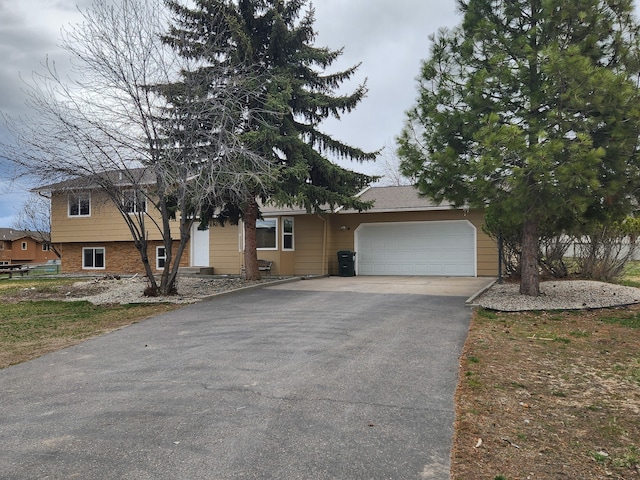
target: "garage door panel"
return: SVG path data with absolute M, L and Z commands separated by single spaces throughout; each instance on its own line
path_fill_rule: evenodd
M 476 253 L 475 248 L 475 227 L 466 221 L 435 221 L 394 224 L 364 224 L 359 227 L 357 233 L 356 258 L 357 272 L 361 275 L 420 275 L 443 276 L 475 276 Z

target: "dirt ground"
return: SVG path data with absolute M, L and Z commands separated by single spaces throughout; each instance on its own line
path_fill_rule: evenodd
M 71 300 L 101 293 L 111 288 L 109 282 L 101 279 L 93 280 L 75 280 L 71 279 L 66 281 L 46 282 L 39 280 L 30 281 L 21 279 L 19 286 L 15 286 L 17 283 L 7 282 L 0 283 L 0 295 L 3 303 L 12 303 L 24 301 L 51 300 Z
M 593 479 L 640 479 L 640 308 L 636 306 L 623 309 L 563 312 L 499 313 L 480 309 L 475 313 L 461 360 L 460 380 L 456 395 L 456 423 L 452 464 L 452 480 Z M 607 322 L 627 316 L 627 326 Z

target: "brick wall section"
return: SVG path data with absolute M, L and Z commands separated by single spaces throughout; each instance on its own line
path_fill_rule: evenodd
M 62 246 L 62 273 L 85 273 L 108 274 L 145 274 L 144 268 L 141 261 L 139 253 L 131 242 L 105 242 L 103 243 L 64 243 Z M 105 269 L 82 269 L 82 249 L 87 247 L 105 247 Z M 156 271 L 156 246 L 161 246 L 162 242 L 149 242 L 149 261 L 154 271 Z M 180 267 L 185 267 L 189 265 L 189 246 L 187 245 L 180 262 Z M 173 242 L 173 248 L 174 254 L 178 247 L 178 242 Z

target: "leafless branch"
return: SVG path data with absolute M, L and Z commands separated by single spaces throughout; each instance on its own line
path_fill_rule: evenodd
M 16 165 L 21 176 L 27 176 L 45 185 L 74 178 L 102 191 L 119 210 L 141 255 L 151 286 L 169 294 L 174 288 L 180 258 L 187 243 L 195 217 L 203 208 L 230 199 L 246 198 L 248 191 L 255 192 L 272 173 L 268 162 L 244 146 L 239 136 L 246 122 L 259 117 L 262 113 L 246 111 L 246 98 L 256 94 L 249 86 L 259 82 L 248 82 L 248 70 L 206 65 L 190 56 L 182 56 L 160 40 L 169 27 L 170 20 L 161 0 L 123 0 L 114 4 L 105 0 L 96 0 L 92 7 L 82 12 L 83 22 L 62 31 L 62 47 L 71 54 L 73 67 L 68 78 L 59 72 L 55 63 L 47 60 L 42 73 L 36 73 L 25 83 L 32 116 L 20 118 L 3 117 L 14 140 L 0 144 L 0 153 Z M 147 240 L 149 228 L 158 229 L 164 241 L 168 259 L 158 288 L 148 261 Z M 159 218 L 143 214 L 131 215 L 122 199 L 123 185 L 146 197 L 146 202 L 161 214 Z M 183 103 L 178 107 L 169 103 L 162 89 L 179 84 L 183 90 Z M 171 217 L 176 208 L 179 212 L 180 244 L 177 252 L 172 252 Z M 204 67 L 208 69 L 207 89 L 190 81 L 196 77 L 188 73 Z M 185 129 L 191 120 L 207 119 L 207 129 Z M 210 33 L 210 42 L 216 42 L 216 33 Z

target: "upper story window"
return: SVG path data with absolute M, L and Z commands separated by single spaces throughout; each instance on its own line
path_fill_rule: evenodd
M 262 220 L 257 220 L 256 225 L 256 230 L 257 248 L 265 250 L 273 250 L 277 249 L 277 219 L 264 219 Z
M 283 222 L 282 231 L 282 250 L 294 250 L 294 219 L 291 217 L 284 217 L 282 221 Z
M 133 190 L 128 190 L 123 192 L 123 208 L 126 213 L 146 213 L 147 210 L 146 197 L 142 192 Z
M 21 248 L 23 251 L 27 250 L 27 242 L 22 242 L 21 244 Z
M 43 243 L 42 246 L 42 251 L 51 251 L 51 245 L 48 243 Z
M 86 217 L 90 216 L 90 193 L 81 193 L 79 194 L 69 194 L 68 201 L 68 215 L 71 217 Z

